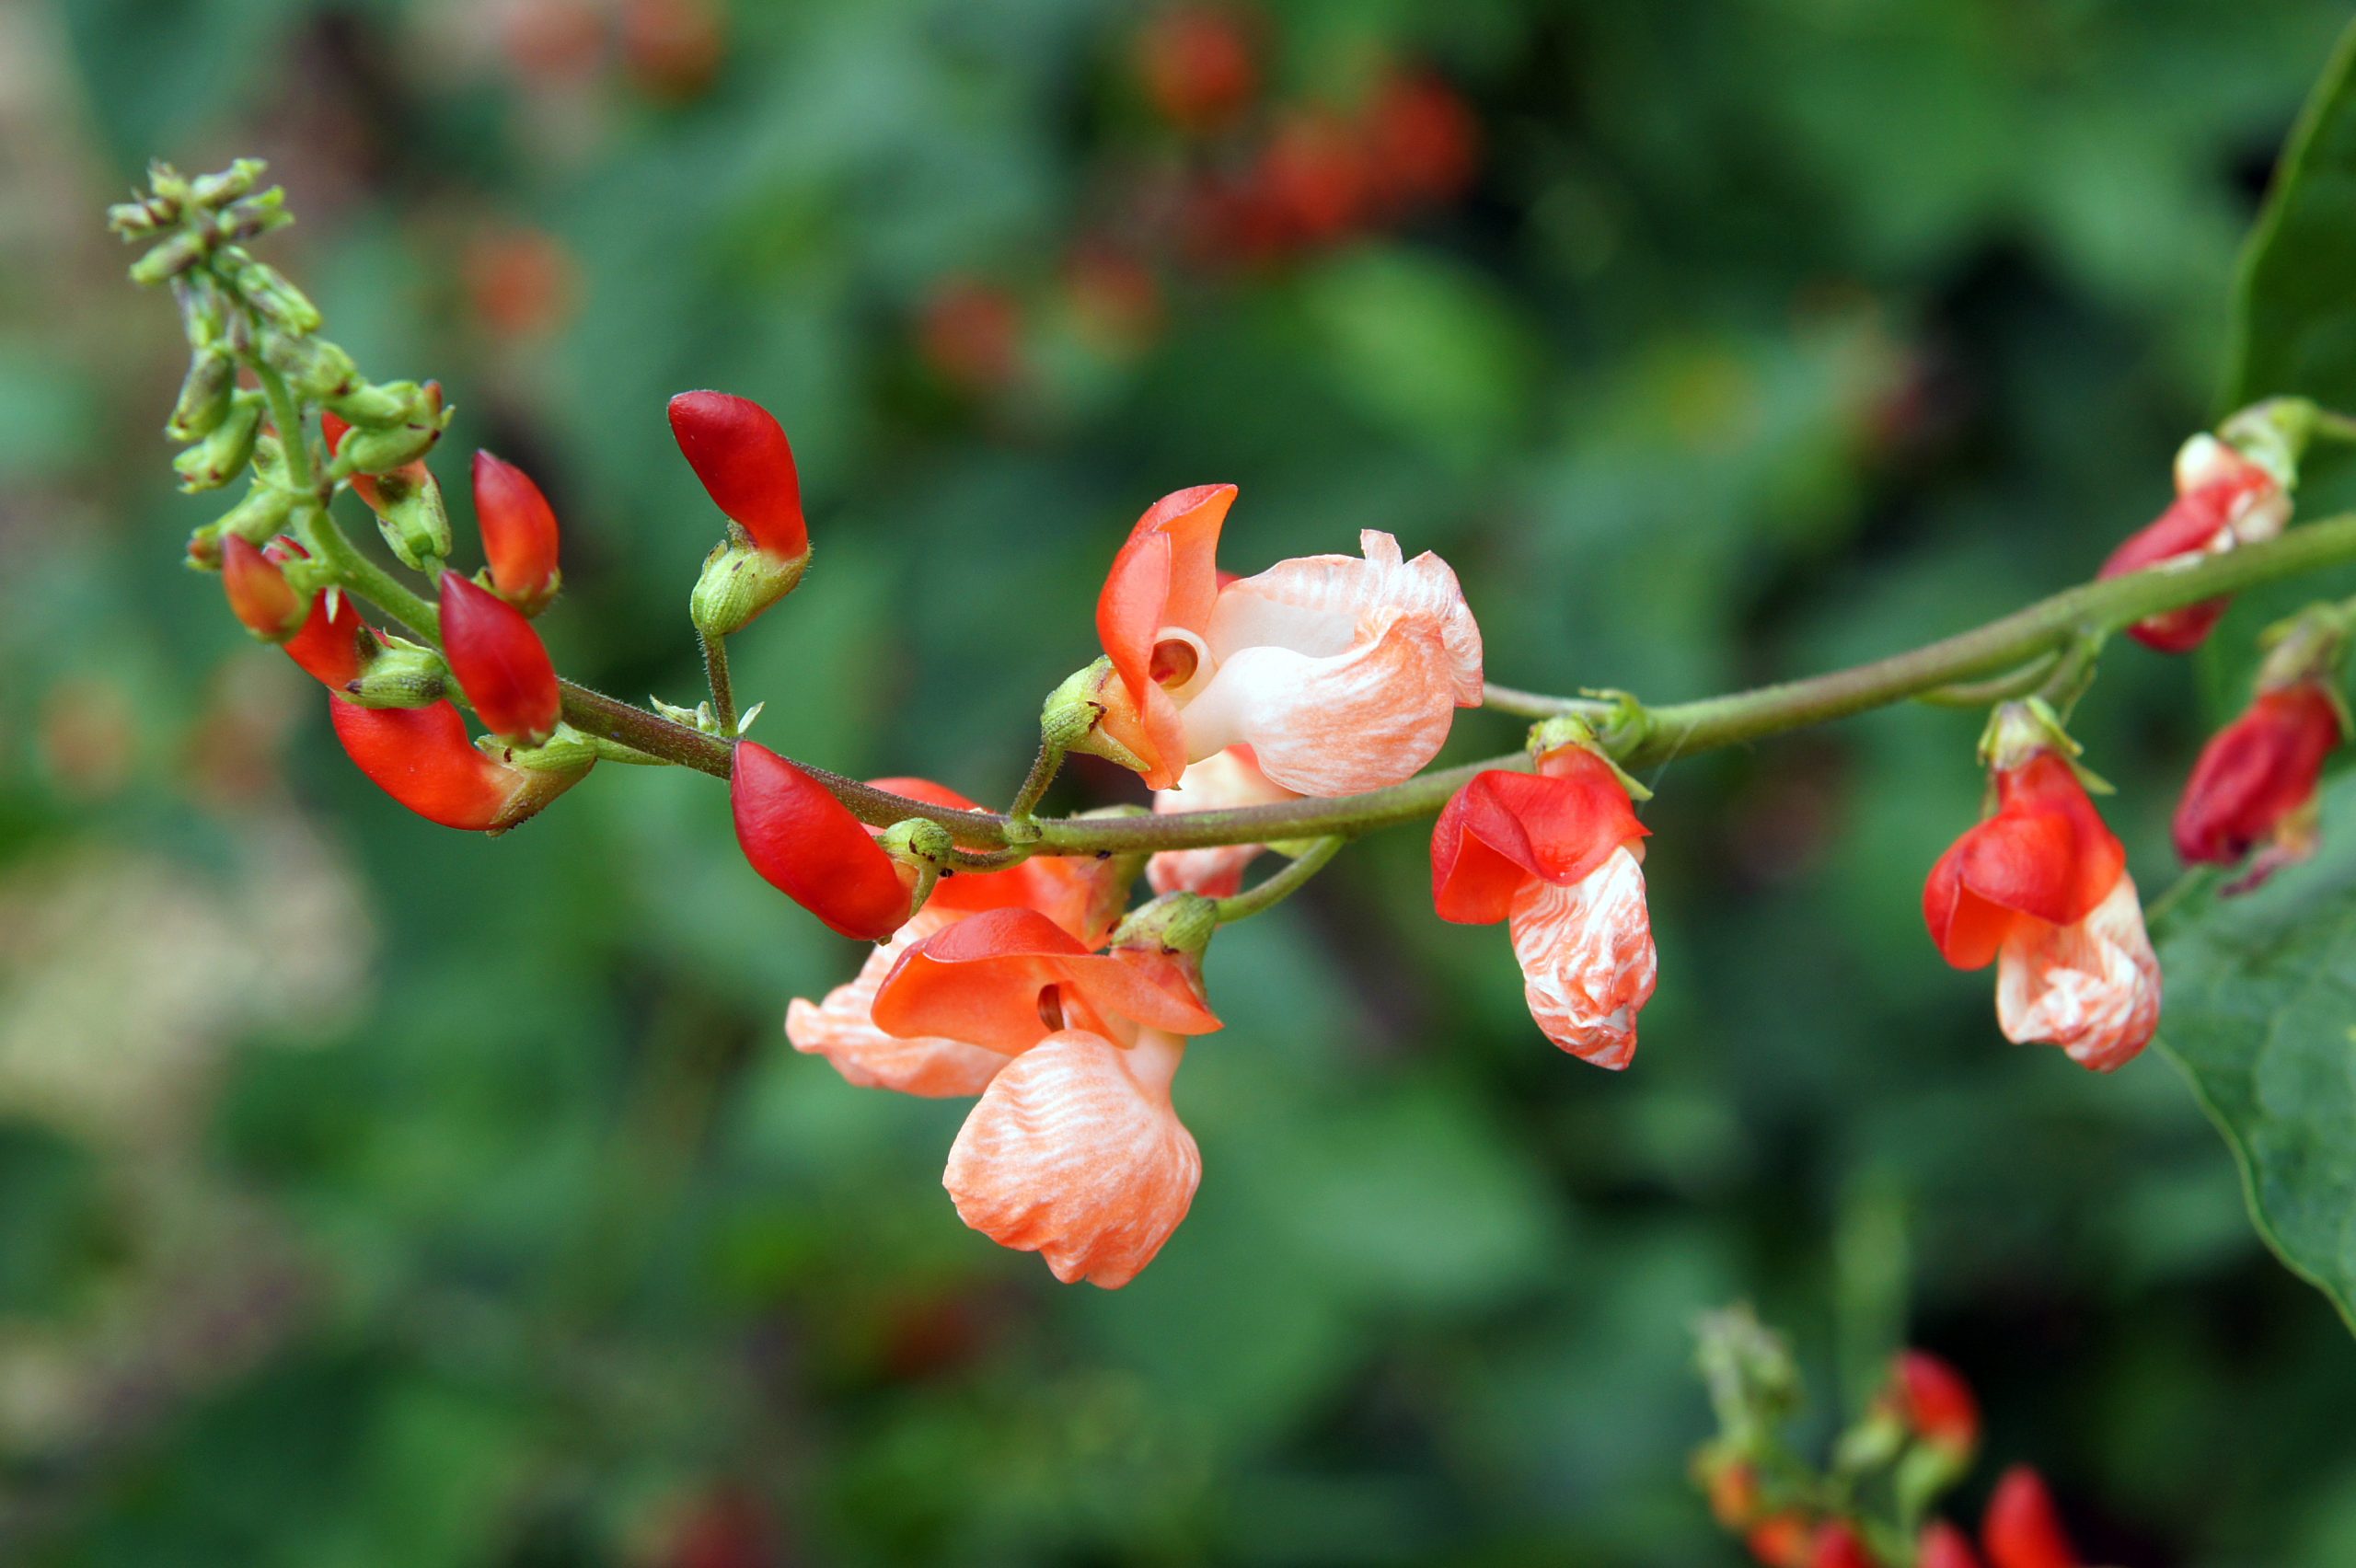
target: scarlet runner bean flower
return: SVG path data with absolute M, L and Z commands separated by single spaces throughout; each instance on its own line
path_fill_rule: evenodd
M 294 663 L 338 696 L 368 706 L 421 706 L 439 700 L 445 689 L 443 661 L 429 649 L 384 638 L 364 622 L 350 594 L 328 590 L 312 595 L 305 618 L 282 646 Z M 305 552 L 293 540 L 280 537 L 264 548 L 263 555 L 273 566 L 302 558 Z
M 707 638 L 728 635 L 749 622 L 796 587 L 809 562 L 810 546 L 795 462 L 786 434 L 773 415 L 753 400 L 715 391 L 702 390 L 677 394 L 668 403 L 669 420 L 679 448 L 717 507 L 733 524 L 731 534 L 708 558 L 690 601 L 691 615 L 699 632 Z
M 586 772 L 594 755 L 584 753 L 574 766 L 551 769 L 525 768 L 469 743 L 463 717 L 447 700 L 419 708 L 370 709 L 336 698 L 329 702 L 337 739 L 362 772 L 402 805 L 438 825 L 500 834 L 535 814 Z
M 1273 783 L 1262 773 L 1249 745 L 1235 745 L 1189 766 L 1174 788 L 1155 791 L 1153 805 L 1157 814 L 1276 804 L 1299 798 L 1296 793 Z M 1259 843 L 1156 853 L 1148 863 L 1147 875 L 1156 893 L 1187 891 L 1215 898 L 1230 896 L 1239 891 L 1244 868 L 1268 847 Z
M 2052 1498 L 2041 1477 L 2028 1466 L 2016 1466 L 2004 1473 L 1991 1497 L 1982 1524 L 1982 1542 L 1991 1568 L 2083 1568 L 2083 1560 L 2063 1528 Z
M 2316 679 L 2303 679 L 2260 693 L 2243 715 L 2211 739 L 2194 766 L 2174 820 L 2174 840 L 2179 855 L 2189 864 L 2236 865 L 2258 848 L 2251 871 L 2235 888 L 2253 886 L 2275 870 L 2312 854 L 2316 843 L 2316 791 L 2326 758 L 2346 739 L 2346 715 L 2330 688 Z
M 264 641 L 283 644 L 298 630 L 306 617 L 306 608 L 276 563 L 245 538 L 232 533 L 223 539 L 222 568 L 224 589 L 233 613 L 252 635 Z
M 1432 846 L 1434 903 L 1441 919 L 1484 925 L 1509 919 L 1515 953 L 1525 975 L 1525 998 L 1541 1030 L 1563 1050 L 1604 1067 L 1624 1068 L 1635 1052 L 1637 1015 L 1652 994 L 1657 974 L 1640 861 L 1646 829 L 1635 817 L 1627 787 L 1610 762 L 1579 743 L 1547 749 L 1533 775 L 1494 770 L 1479 774 L 1448 802 L 1435 825 Z
M 1099 597 L 1096 624 L 1113 672 L 1092 686 L 1110 755 L 1138 768 L 1153 789 L 1175 788 L 1185 767 L 1239 743 L 1252 745 L 1262 772 L 1278 786 L 1322 797 L 1379 788 L 1408 778 L 1438 753 L 1457 707 L 1478 705 L 1482 691 L 1482 639 L 1452 570 L 1429 552 L 1405 562 L 1391 535 L 1365 530 L 1362 559 L 1333 555 L 1288 559 L 1255 576 L 1221 583 L 1214 562 L 1219 529 L 1237 491 L 1228 484 L 1176 491 L 1147 510 L 1116 556 Z
M 527 616 L 536 614 L 560 588 L 558 523 L 552 509 L 536 483 L 522 469 L 479 449 L 472 459 L 471 485 L 491 589 Z
M 2289 521 L 2292 509 L 2287 476 L 2205 432 L 2189 439 L 2179 452 L 2174 467 L 2178 498 L 2161 517 L 2120 545 L 2104 563 L 2097 576 L 2105 579 L 2172 562 L 2191 560 L 2278 536 Z M 2186 652 L 2204 640 L 2230 603 L 2221 597 L 2147 618 L 2128 628 L 2136 640 L 2162 652 Z
M 484 723 L 494 732 L 529 748 L 546 742 L 561 716 L 561 696 L 555 670 L 538 636 L 517 608 L 453 571 L 445 571 L 440 578 L 440 611 L 445 654 L 452 672 Z
M 1188 1036 L 1220 1027 L 1205 1001 L 1195 951 L 1146 936 L 1098 953 L 1035 910 L 1002 907 L 957 921 L 910 947 L 885 978 L 872 1007 L 876 1024 L 904 1038 L 954 1040 L 1006 1055 L 953 1144 L 943 1182 L 965 1223 L 1007 1247 L 1040 1252 L 1058 1279 L 1117 1289 L 1143 1269 L 1183 1219 L 1200 1178 L 1199 1152 L 1172 1107 L 1169 1090 Z
M 1998 1022 L 2015 1043 L 2051 1043 L 2091 1070 L 2112 1071 L 2139 1054 L 2157 1028 L 2162 982 L 2121 847 L 2097 813 L 2065 754 L 2057 728 L 2025 704 L 2007 704 L 1991 727 L 1997 812 L 1964 835 L 1937 861 L 1925 882 L 1924 914 L 1933 940 L 1951 966 L 1969 970 L 1998 964 Z
M 734 747 L 731 781 L 732 805 L 739 846 L 756 872 L 840 935 L 875 941 L 885 941 L 910 918 L 920 878 L 917 868 L 882 848 L 860 820 L 819 782 L 798 766 L 754 743 L 739 741 Z

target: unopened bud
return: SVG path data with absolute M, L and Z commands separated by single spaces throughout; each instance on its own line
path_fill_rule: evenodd
M 224 349 L 214 344 L 193 352 L 178 400 L 164 431 L 167 440 L 183 444 L 200 441 L 218 428 L 229 413 L 236 387 L 236 360 Z
M 375 634 L 372 646 L 357 672 L 341 686 L 339 695 L 354 705 L 373 709 L 417 709 L 441 701 L 449 690 L 449 670 L 440 652 L 398 636 Z
M 202 279 L 179 278 L 173 282 L 172 290 L 182 318 L 184 332 L 192 352 L 225 345 L 230 330 L 230 319 L 217 291 Z
M 258 545 L 272 536 L 284 525 L 298 498 L 280 486 L 256 482 L 237 504 L 209 526 L 215 537 L 233 535 Z M 191 541 L 191 557 L 196 552 Z
M 348 473 L 380 475 L 422 457 L 435 443 L 451 418 L 452 410 L 444 407 L 438 384 L 429 384 L 411 398 L 398 423 L 376 428 L 356 425 L 337 446 L 337 455 Z
M 196 206 L 208 209 L 217 209 L 249 194 L 267 166 L 263 160 L 249 157 L 236 159 L 227 169 L 219 173 L 199 177 L 189 183 L 189 198 Z
M 368 494 L 364 495 L 378 519 L 380 533 L 394 554 L 411 570 L 424 570 L 427 561 L 446 560 L 454 545 L 451 529 L 437 481 L 422 464 L 413 464 L 376 476 Z
M 257 640 L 271 643 L 283 643 L 303 625 L 308 607 L 289 583 L 280 569 L 251 542 L 232 534 L 222 542 L 223 588 L 234 615 Z
M 535 482 L 520 468 L 479 449 L 473 456 L 471 478 L 477 523 L 488 565 L 488 578 L 495 591 L 527 615 L 536 614 L 560 587 L 558 523 L 551 507 Z
M 1131 913 L 1114 932 L 1110 944 L 1113 949 L 1142 948 L 1173 954 L 1198 955 L 1207 948 L 1218 925 L 1216 901 L 1190 892 L 1179 891 L 1162 894 Z
M 293 223 L 293 215 L 284 209 L 284 197 L 282 190 L 274 188 L 235 204 L 221 213 L 216 221 L 216 227 L 223 236 L 234 242 L 248 241 Z
M 307 334 L 320 329 L 324 317 L 305 294 L 273 267 L 231 248 L 223 250 L 221 269 L 229 283 L 263 322 L 287 332 Z
M 794 589 L 805 572 L 810 555 L 806 547 L 798 557 L 778 557 L 764 550 L 742 527 L 731 522 L 727 537 L 708 555 L 690 598 L 690 618 L 699 633 L 707 639 L 722 638 L 742 628 Z
M 221 487 L 245 469 L 251 458 L 262 419 L 263 400 L 259 392 L 238 390 L 232 395 L 231 403 L 213 430 L 201 441 L 182 453 L 173 463 L 183 491 L 191 493 Z
M 142 286 L 156 286 L 186 272 L 202 259 L 208 248 L 208 237 L 200 232 L 183 229 L 175 233 L 147 251 L 131 265 L 129 274 L 133 282 Z
M 143 199 L 109 205 L 106 214 L 109 229 L 125 241 L 132 241 L 151 237 L 169 220 L 159 214 L 153 203 Z
M 418 406 L 424 390 L 414 381 L 398 381 L 382 384 L 362 384 L 337 395 L 321 395 L 329 410 L 352 426 L 377 428 L 401 423 Z
M 322 339 L 269 330 L 262 333 L 262 355 L 264 362 L 284 377 L 294 391 L 315 401 L 329 401 L 358 386 L 358 367 L 349 353 L 334 343 Z
M 446 655 L 455 676 L 487 727 L 524 746 L 538 746 L 553 732 L 560 715 L 561 698 L 558 678 L 543 644 L 524 616 L 514 606 L 455 571 L 445 571 L 440 577 L 440 614 Z

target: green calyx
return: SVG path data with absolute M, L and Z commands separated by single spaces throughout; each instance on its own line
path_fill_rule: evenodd
M 1130 913 L 1114 930 L 1109 945 L 1116 949 L 1142 949 L 1180 955 L 1198 956 L 1207 946 L 1219 923 L 1217 901 L 1193 893 L 1181 891 L 1163 894 Z
M 452 529 L 438 485 L 429 470 L 419 465 L 377 476 L 369 499 L 385 542 L 404 565 L 420 571 L 436 569 L 449 555 L 454 546 Z
M 1146 773 L 1149 765 L 1134 752 L 1103 732 L 1102 722 L 1109 709 L 1106 695 L 1108 685 L 1118 678 L 1109 656 L 1102 656 L 1067 677 L 1050 694 L 1042 707 L 1041 725 L 1043 742 L 1065 752 L 1080 752 L 1102 757 L 1131 771 Z
M 690 597 L 690 617 L 698 632 L 708 640 L 725 637 L 742 628 L 793 591 L 806 571 L 810 558 L 808 550 L 797 557 L 784 558 L 763 551 L 742 528 L 731 522 L 727 536 L 708 555 Z
M 1548 755 L 1571 746 L 1589 753 L 1604 762 L 1634 801 L 1644 801 L 1652 799 L 1652 791 L 1623 768 L 1591 721 L 1580 715 L 1564 715 L 1542 721 L 1531 728 L 1527 744 L 1532 759 L 1542 761 Z
M 449 673 L 442 655 L 434 650 L 396 636 L 380 635 L 358 676 L 345 685 L 341 695 L 355 705 L 367 708 L 422 708 L 442 700 L 449 691 Z

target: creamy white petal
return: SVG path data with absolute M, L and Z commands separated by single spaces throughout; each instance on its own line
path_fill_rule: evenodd
M 1587 877 L 1566 887 L 1530 878 L 1513 899 L 1509 927 L 1516 956 L 1525 974 L 1525 1000 L 1541 1030 L 1563 1050 L 1600 1066 L 1614 1069 L 1627 1066 L 1636 1046 L 1636 1017 L 1655 990 L 1657 963 L 1639 858 L 1622 846 Z
M 2081 923 L 2064 928 L 2026 921 L 1998 952 L 1997 1006 L 2000 1025 L 2007 1038 L 2016 1043 L 2048 1043 L 2061 1046 L 2073 1060 L 2096 1071 L 2112 1071 L 2139 1054 L 2156 1030 L 2163 989 L 2158 963 L 2149 940 L 2132 879 L 2123 873 L 2110 894 Z
M 1185 1046 L 1178 1037 L 1145 1029 L 1126 1050 L 1091 1032 L 1067 1030 L 1049 1036 L 1007 1064 L 971 1112 L 952 1149 L 943 1181 L 964 1222 L 1009 1248 L 1039 1251 L 1058 1279 L 1118 1289 L 1148 1264 L 1184 1216 L 1200 1179 L 1200 1152 L 1171 1105 L 1170 1084 Z
M 1394 536 L 1376 529 L 1361 534 L 1362 559 L 1328 555 L 1291 559 L 1220 590 L 1207 638 L 1216 655 L 1223 660 L 1248 647 L 1274 645 L 1313 655 L 1331 656 L 1370 636 L 1369 617 L 1385 607 L 1432 619 L 1448 651 L 1451 686 L 1458 704 L 1471 707 L 1481 699 L 1484 655 L 1480 632 L 1454 571 L 1431 551 L 1404 562 Z
M 785 1032 L 796 1050 L 824 1055 L 849 1083 L 929 1097 L 971 1096 L 981 1093 L 1010 1058 L 1001 1054 L 947 1038 L 901 1039 L 884 1032 L 872 1022 L 872 1009 L 876 992 L 903 951 L 961 917 L 954 913 L 927 909 L 917 914 L 888 941 L 871 952 L 851 982 L 836 987 L 819 1003 L 793 997 L 786 1013 Z

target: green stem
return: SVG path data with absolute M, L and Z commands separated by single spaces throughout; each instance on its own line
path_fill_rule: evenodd
M 1058 773 L 1066 755 L 1065 748 L 1043 738 L 1039 750 L 1030 769 L 1007 813 L 1010 818 L 1021 820 L 1031 817 Z
M 737 721 L 724 638 L 720 635 L 699 635 L 714 714 L 724 732 L 732 736 L 737 732 Z
M 282 375 L 256 354 L 243 355 L 246 364 L 252 370 L 264 395 L 283 453 L 290 487 L 299 492 L 310 492 L 315 487 L 305 415 Z
M 2075 587 L 1968 632 L 1886 659 L 1810 678 L 1647 711 L 1618 760 L 1632 768 L 1834 720 L 2019 667 L 2062 651 L 2079 636 L 2101 636 L 2148 617 L 2272 581 L 2356 560 L 2356 514 L 2342 514 L 2180 568 L 2152 570 Z M 804 767 L 865 822 L 880 826 L 915 816 L 941 823 L 962 846 L 988 849 L 1010 846 L 1010 829 L 1038 833 L 1035 852 L 1059 854 L 1143 852 L 1356 835 L 1433 813 L 1474 774 L 1486 769 L 1528 770 L 1527 753 L 1519 753 L 1425 774 L 1392 787 L 1349 796 L 1304 799 L 1275 805 L 1156 815 L 1057 818 L 1018 824 L 998 813 L 959 811 L 909 800 L 820 768 Z M 730 743 L 571 683 L 564 683 L 564 717 L 582 731 L 721 778 L 729 776 Z M 432 640 L 437 627 L 430 607 L 341 542 L 329 519 L 320 530 L 348 585 Z
M 1535 719 L 1543 719 L 1575 714 L 1607 716 L 1617 709 L 1614 703 L 1593 698 L 1558 697 L 1484 683 L 1481 706 L 1485 709 Z
M 439 610 L 358 550 L 342 532 L 329 511 L 323 505 L 318 509 L 311 536 L 345 586 L 410 628 L 421 640 L 439 648 L 440 642 Z
M 1337 836 L 1318 839 L 1291 862 L 1248 891 L 1215 901 L 1218 921 L 1224 925 L 1256 915 L 1283 901 L 1318 873 L 1336 854 L 1345 840 Z
M 1982 680 L 1950 684 L 1919 694 L 1914 699 L 1931 706 L 1966 709 L 1986 709 L 2002 702 L 2025 697 L 2037 689 L 2060 663 L 2061 654 L 2049 652 L 2013 671 Z

